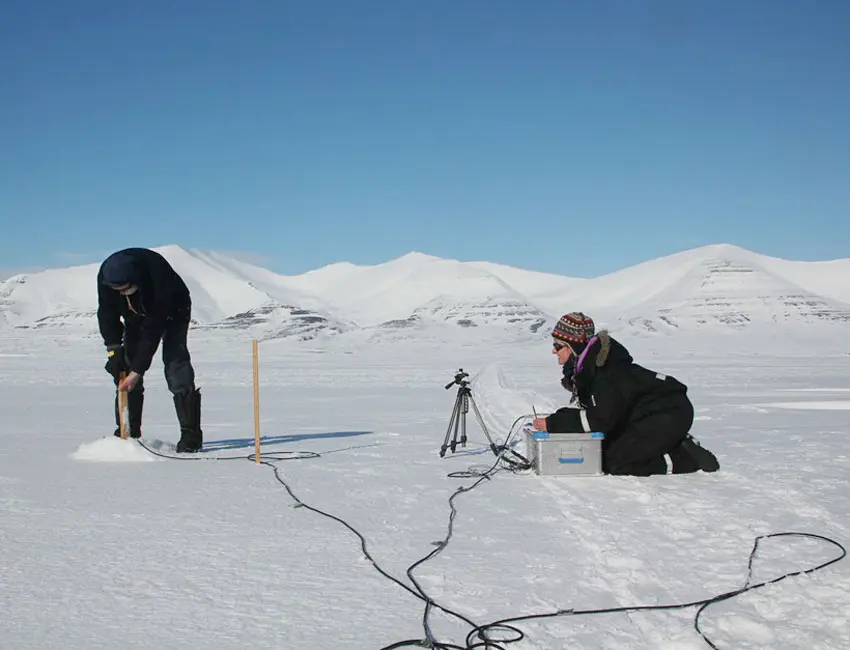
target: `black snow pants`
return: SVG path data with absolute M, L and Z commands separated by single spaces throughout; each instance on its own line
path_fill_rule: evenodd
M 661 412 L 653 413 L 638 419 L 629 420 L 618 432 L 603 441 L 603 471 L 608 474 L 646 476 L 667 473 L 667 465 L 663 455 L 672 453 L 685 439 L 691 428 L 694 418 L 694 408 L 688 397 L 683 394 L 680 399 L 671 402 L 669 408 Z
M 184 396 L 195 391 L 195 375 L 187 345 L 189 318 L 185 319 L 168 319 L 162 339 L 162 355 L 165 377 L 169 391 L 175 396 Z M 133 390 L 128 392 L 128 401 L 130 436 L 137 438 L 141 436 L 142 415 L 144 399 L 144 376 L 139 379 Z M 131 360 L 136 352 L 139 333 L 136 327 L 126 327 L 124 338 L 125 357 Z M 117 389 L 118 381 L 117 376 L 114 381 L 116 387 L 115 408 L 116 436 L 118 431 L 119 422 Z

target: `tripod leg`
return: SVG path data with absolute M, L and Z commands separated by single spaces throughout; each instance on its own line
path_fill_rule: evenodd
M 468 411 L 468 398 L 465 394 L 463 401 L 462 418 L 462 425 L 461 444 L 464 448 L 466 446 L 467 438 L 466 415 Z
M 474 399 L 470 393 L 469 399 L 473 407 L 476 417 L 481 428 L 490 443 L 491 448 L 495 454 L 497 451 L 496 446 L 490 435 L 484 422 L 480 412 Z
M 443 444 L 440 450 L 440 457 L 444 457 L 447 448 L 449 444 L 449 440 L 452 432 L 453 425 L 456 431 L 456 421 L 459 416 L 460 406 L 459 394 L 455 402 Z M 452 450 L 454 451 L 454 445 Z
M 462 422 L 465 431 L 465 414 L 462 408 L 462 397 L 459 392 L 456 404 L 456 417 L 454 423 L 454 431 L 451 443 L 451 450 L 453 454 L 456 450 L 458 435 L 458 430 Z

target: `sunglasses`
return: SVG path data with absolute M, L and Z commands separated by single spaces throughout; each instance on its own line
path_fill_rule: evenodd
M 563 349 L 568 346 L 565 344 L 559 343 L 555 342 L 557 343 L 553 343 L 553 346 L 556 351 L 559 351 Z

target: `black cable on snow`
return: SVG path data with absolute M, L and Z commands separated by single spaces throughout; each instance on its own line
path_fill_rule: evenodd
M 528 460 L 510 449 L 508 444 L 518 423 L 529 416 L 524 415 L 514 420 L 506 443 L 501 446 L 495 462 L 485 471 L 452 472 L 447 476 L 459 478 L 479 477 L 471 485 L 459 487 L 448 499 L 450 510 L 447 532 L 443 539 L 434 543 L 435 549 L 409 566 L 405 572 L 415 589 L 404 583 L 381 567 L 370 553 L 365 537 L 344 519 L 308 504 L 301 500 L 283 478 L 275 462 L 319 458 L 322 454 L 304 451 L 261 452 L 259 463 L 272 469 L 275 479 L 283 486 L 299 508 L 303 508 L 338 522 L 350 531 L 359 539 L 362 552 L 378 573 L 425 603 L 422 621 L 426 638 L 403 640 L 384 646 L 378 650 L 393 650 L 406 647 L 420 647 L 435 650 L 507 650 L 505 645 L 519 641 L 526 635 L 511 623 L 548 618 L 645 611 L 677 610 L 698 607 L 694 619 L 694 629 L 713 650 L 721 650 L 700 628 L 699 621 L 702 614 L 709 606 L 776 583 L 791 577 L 813 573 L 841 560 L 847 555 L 844 546 L 830 538 L 812 533 L 796 532 L 780 532 L 756 537 L 748 559 L 748 575 L 743 587 L 705 599 L 689 602 L 658 605 L 641 605 L 594 609 L 561 609 L 546 613 L 531 614 L 497 620 L 489 623 L 478 625 L 465 616 L 438 603 L 426 593 L 413 574 L 414 570 L 437 555 L 448 545 L 453 533 L 453 522 L 458 513 L 454 503 L 456 497 L 473 489 L 499 471 L 521 472 L 530 468 Z M 841 553 L 835 557 L 809 569 L 790 572 L 773 579 L 751 584 L 753 563 L 760 544 L 764 539 L 790 536 L 803 537 L 821 540 L 835 546 Z M 462 646 L 437 641 L 428 620 L 433 609 L 437 609 L 464 622 L 472 628 L 466 638 L 466 645 Z M 145 450 L 159 457 L 176 460 L 246 460 L 256 462 L 256 453 L 241 456 L 168 455 L 158 452 L 136 439 Z M 507 453 L 514 455 L 518 460 L 506 458 Z

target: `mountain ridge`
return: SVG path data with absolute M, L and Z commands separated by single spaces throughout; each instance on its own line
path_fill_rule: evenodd
M 850 259 L 804 262 L 766 256 L 728 243 L 704 246 L 645 261 L 591 279 L 539 272 L 487 261 L 460 261 L 415 251 L 374 265 L 339 261 L 296 275 L 281 275 L 261 266 L 220 253 L 171 244 L 153 248 L 168 258 L 191 288 L 195 326 L 201 329 L 245 332 L 257 337 L 294 337 L 300 340 L 342 335 L 354 331 L 409 330 L 411 335 L 431 325 L 451 323 L 459 329 L 489 328 L 513 336 L 537 336 L 564 311 L 584 310 L 600 322 L 625 324 L 652 333 L 708 326 L 743 327 L 754 324 L 829 323 L 850 326 L 850 290 L 841 279 L 850 275 Z M 19 274 L 0 283 L 0 328 L 95 331 L 96 288 L 94 284 L 99 262 Z

